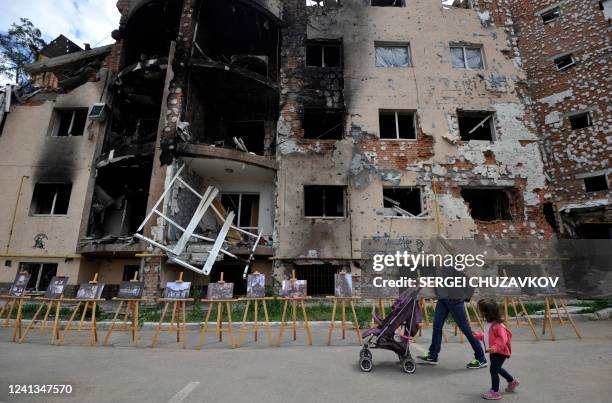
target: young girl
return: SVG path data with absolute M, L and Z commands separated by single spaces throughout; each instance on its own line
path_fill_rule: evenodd
M 519 380 L 512 377 L 507 371 L 502 368 L 504 361 L 511 356 L 511 345 L 512 333 L 504 326 L 499 307 L 495 301 L 491 300 L 480 300 L 478 303 L 478 308 L 487 323 L 484 332 L 478 332 L 473 335 L 484 343 L 486 351 L 490 353 L 490 370 L 492 385 L 491 390 L 483 394 L 481 397 L 487 400 L 499 400 L 503 397 L 499 392 L 499 374 L 508 381 L 507 392 L 514 392 L 519 385 Z

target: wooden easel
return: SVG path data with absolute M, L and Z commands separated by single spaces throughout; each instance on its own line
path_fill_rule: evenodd
M 232 311 L 231 306 L 235 300 L 231 299 L 203 299 L 200 301 L 208 303 L 208 308 L 203 327 L 201 329 L 198 344 L 196 348 L 200 350 L 205 341 L 206 332 L 212 332 L 217 334 L 219 343 L 223 341 L 223 332 L 227 332 L 229 336 L 231 349 L 235 347 L 235 343 L 233 335 L 232 323 L 232 319 L 231 315 Z M 210 317 L 215 306 L 216 303 L 216 310 L 217 314 L 215 327 L 209 329 L 209 325 Z M 223 314 L 225 310 L 228 325 L 223 327 Z M 224 273 L 221 271 L 220 280 L 216 283 L 220 284 L 224 284 Z
M 304 301 L 311 297 L 301 297 L 293 298 L 289 297 L 280 299 L 283 301 L 283 308 L 277 344 L 279 348 L 282 343 L 282 339 L 286 328 L 293 331 L 293 340 L 297 341 L 297 330 L 304 329 L 307 334 L 308 344 L 312 346 L 312 337 L 305 307 Z M 297 321 L 297 302 L 299 301 L 301 308 L 303 324 L 299 325 Z M 292 324 L 287 324 L 286 316 L 288 305 L 291 300 L 291 310 Z M 297 281 L 295 274 L 295 270 L 293 270 L 290 281 Z
M 373 320 L 373 316 L 378 312 L 377 317 L 383 320 L 386 316 L 386 309 L 385 304 L 395 300 L 395 298 L 391 298 L 387 297 L 388 298 L 376 298 L 372 299 L 372 319 L 370 323 L 370 327 L 375 327 L 376 325 Z
M 333 300 L 332 313 L 328 334 L 328 339 L 327 344 L 331 345 L 332 336 L 335 326 L 336 316 L 338 301 L 340 301 L 341 307 L 341 322 L 338 328 L 341 329 L 343 341 L 346 337 L 346 330 L 353 330 L 356 332 L 358 345 L 362 345 L 362 339 L 358 320 L 355 308 L 354 301 L 362 299 L 359 297 L 340 297 L 331 296 L 327 297 Z M 347 316 L 346 314 L 347 302 L 351 309 L 352 320 L 347 322 Z
M 554 305 L 557 315 L 557 323 L 562 326 L 566 325 L 566 321 L 570 323 L 574 330 L 578 338 L 582 338 L 580 333 L 578 330 L 574 320 L 564 300 L 559 296 L 545 296 L 545 313 L 543 318 L 542 331 L 542 335 L 545 335 L 548 321 L 551 336 L 551 340 L 555 341 L 554 326 L 554 322 L 551 310 L 552 305 Z M 560 304 L 565 312 L 567 318 L 564 320 L 559 309 Z
M 82 312 L 78 327 L 75 329 L 79 332 L 82 330 L 90 330 L 90 346 L 97 344 L 98 340 L 97 326 L 96 313 L 97 303 L 104 300 L 102 299 L 64 299 L 64 301 L 75 302 L 77 303 L 57 343 L 58 345 L 62 344 L 66 335 L 71 329 L 73 321 L 80 307 L 84 303 Z M 86 316 L 89 308 L 91 311 L 91 318 L 89 327 L 84 326 Z M 89 281 L 89 284 L 97 284 L 98 274 L 97 272 L 94 276 L 93 280 Z
M 131 331 L 132 341 L 134 346 L 138 347 L 139 343 L 138 329 L 139 315 L 139 308 L 140 302 L 144 299 L 140 298 L 122 298 L 114 297 L 113 300 L 119 302 L 109 329 L 105 338 L 104 345 L 107 347 L 110 336 L 115 329 L 119 331 Z M 117 319 L 125 303 L 125 308 L 122 323 L 116 326 L 115 325 Z M 135 271 L 133 279 L 129 282 L 138 282 L 138 271 Z
M 31 329 L 40 329 L 40 335 L 44 334 L 44 330 L 48 327 L 47 323 L 51 311 L 55 308 L 55 314 L 53 322 L 51 339 L 50 344 L 54 344 L 60 339 L 59 324 L 61 305 L 62 301 L 64 301 L 63 294 L 57 299 L 40 297 L 34 299 L 39 302 L 40 300 L 41 304 L 33 317 L 19 341 L 20 344 L 26 339 L 27 335 Z M 42 311 L 46 306 L 46 311 L 44 317 L 39 324 L 35 323 Z
M 507 327 L 511 326 L 511 321 L 510 317 L 508 313 L 509 304 L 511 304 L 513 308 L 514 312 L 514 318 L 516 322 L 516 327 L 520 327 L 525 323 L 522 323 L 519 317 L 519 311 L 516 307 L 520 305 L 523 314 L 528 326 L 530 327 L 534 336 L 536 340 L 539 340 L 537 333 L 530 316 L 528 313 L 520 296 L 504 296 L 504 320 Z
M 152 348 L 156 346 L 158 337 L 163 327 L 163 321 L 169 306 L 171 303 L 173 306 L 173 311 L 171 321 L 166 331 L 172 332 L 176 324 L 176 329 L 177 343 L 182 341 L 182 348 L 185 349 L 187 341 L 186 320 L 186 302 L 192 302 L 194 298 L 176 299 L 160 298 L 156 301 L 164 303 L 159 323 L 153 336 L 151 346 Z M 183 272 L 180 272 L 178 280 L 175 281 L 182 284 Z
M 484 327 L 481 319 L 475 301 L 464 302 L 464 309 L 468 323 L 471 327 L 477 325 L 479 326 L 482 332 L 484 332 Z M 458 327 L 455 323 L 454 328 L 454 334 L 456 337 L 459 332 L 460 339 L 460 343 L 464 343 L 464 337 L 463 333 L 459 331 Z M 475 320 L 472 320 L 470 314 L 469 308 L 471 308 L 474 314 Z
M 267 301 L 272 299 L 272 297 L 262 297 L 260 298 L 241 298 L 240 301 L 246 301 L 246 304 L 243 316 L 242 324 L 239 330 L 239 337 L 236 346 L 240 348 L 244 336 L 244 332 L 253 331 L 254 337 L 254 341 L 258 342 L 258 333 L 260 329 L 265 329 L 267 336 L 269 345 L 273 345 L 272 334 L 272 329 L 269 321 L 269 317 L 266 302 Z M 247 325 L 247 318 L 251 302 L 253 302 L 254 319 L 252 325 Z M 258 305 L 261 305 L 264 313 L 264 322 L 259 322 L 258 313 Z M 257 275 L 261 274 L 257 270 L 252 274 Z

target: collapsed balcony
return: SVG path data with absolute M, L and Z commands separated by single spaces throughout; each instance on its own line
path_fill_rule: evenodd
M 278 60 L 279 30 L 277 18 L 255 2 L 214 0 L 203 3 L 199 15 L 193 54 L 190 60 L 189 97 L 185 112 L 187 122 L 181 124 L 179 134 L 183 142 L 211 145 L 215 147 L 238 150 L 242 152 L 271 158 L 275 155 L 274 146 L 278 113 Z

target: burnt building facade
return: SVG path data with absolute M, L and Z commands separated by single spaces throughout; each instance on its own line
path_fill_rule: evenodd
M 22 243 L 11 241 L 4 256 L 15 263 L 4 271 L 1 281 L 8 282 L 22 263 L 59 261 L 58 274 L 70 274 L 72 284 L 99 272 L 101 281 L 114 285 L 139 270 L 151 295 L 181 272 L 198 287 L 217 280 L 221 272 L 242 294 L 244 266 L 267 274 L 270 285 L 295 273 L 308 281 L 310 295 L 333 293 L 333 274 L 343 269 L 359 277 L 363 238 L 418 238 L 547 240 L 555 237 L 555 217 L 559 191 L 547 174 L 551 162 L 540 119 L 543 112 L 534 105 L 533 82 L 520 35 L 527 29 L 512 17 L 517 11 L 506 1 L 455 1 L 273 0 L 119 0 L 121 22 L 113 34 L 116 44 L 103 48 L 79 50 L 35 63 L 29 69 L 41 91 L 11 106 L 0 143 L 3 152 L 19 146 L 23 120 L 17 117 L 42 104 L 48 113 L 63 115 L 60 99 L 78 97 L 78 107 L 56 127 L 67 136 L 45 135 L 50 118 L 37 115 L 41 127 L 30 129 L 33 140 L 24 157 L 4 155 L 3 162 L 18 158 L 29 167 L 48 167 L 66 173 L 78 160 L 82 170 L 62 182 L 71 183 L 68 212 L 58 217 L 32 214 L 37 184 L 56 184 L 19 168 L 7 182 L 22 183 L 19 191 L 5 193 L 5 206 L 16 206 L 14 218 L 1 224 Z M 45 235 L 45 248 L 32 249 L 28 243 L 32 231 Z M 87 135 L 80 139 L 70 131 L 82 121 Z M 54 188 L 52 202 L 65 197 L 66 190 Z M 211 268 L 207 277 L 186 269 Z M 84 120 L 77 110 L 84 107 L 90 116 Z M 49 162 L 39 155 L 54 152 Z

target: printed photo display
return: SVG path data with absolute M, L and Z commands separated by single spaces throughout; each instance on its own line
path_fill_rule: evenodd
M 265 274 L 249 274 L 247 280 L 247 298 L 261 298 L 265 297 Z
M 144 283 L 140 282 L 132 281 L 123 281 L 120 286 L 117 296 L 118 298 L 127 299 L 138 299 L 142 297 L 144 287 Z
M 347 273 L 337 273 L 333 276 L 335 276 L 335 296 L 342 298 L 352 297 L 352 275 Z
M 208 285 L 207 290 L 207 299 L 219 300 L 224 299 L 232 299 L 233 293 L 234 283 L 229 283 L 223 282 L 225 283 L 212 283 Z
M 45 292 L 44 297 L 50 299 L 57 299 L 61 298 L 68 280 L 68 277 L 54 276 L 51 280 L 50 284 Z
M 301 298 L 307 296 L 307 280 L 293 280 L 282 280 L 282 296 L 288 298 Z
M 168 282 L 164 291 L 164 298 L 171 299 L 184 299 L 189 298 L 190 292 L 191 282 Z
M 100 299 L 103 290 L 105 285 L 104 283 L 100 283 L 92 284 L 90 283 L 80 284 L 77 294 L 76 299 L 89 299 L 93 300 L 96 299 Z
M 30 273 L 17 273 L 15 280 L 10 289 L 9 294 L 11 296 L 20 297 L 18 296 L 23 296 L 26 290 L 27 285 L 30 279 Z

